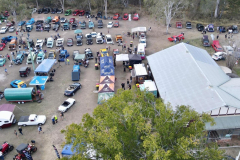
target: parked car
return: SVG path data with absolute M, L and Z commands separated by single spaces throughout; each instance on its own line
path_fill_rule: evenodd
M 50 8 L 44 8 L 44 14 L 48 14 L 50 12 Z
M 191 22 L 186 22 L 186 29 L 192 29 L 192 27 Z
M 69 23 L 71 24 L 75 22 L 75 18 L 70 18 Z
M 58 23 L 56 25 L 55 23 L 52 29 L 55 30 L 59 30 L 60 26 Z
M 22 63 L 24 59 L 24 57 L 23 53 L 18 53 L 15 59 L 13 60 L 16 65 L 21 64 L 22 64 Z
M 146 38 L 144 37 L 145 38 L 140 38 L 139 40 L 139 44 L 143 44 L 146 49 L 147 41 L 146 43 Z
M 35 19 L 33 18 L 32 18 L 25 24 L 27 25 L 31 25 L 35 23 Z
M 76 30 L 78 26 L 77 23 L 72 23 L 72 30 Z
M 70 9 L 65 11 L 65 16 L 69 16 L 72 12 Z
M 48 55 L 48 59 L 55 59 L 56 58 L 56 54 L 54 50 L 50 50 L 49 54 Z
M 208 40 L 208 35 L 203 35 L 202 42 L 202 43 L 204 47 L 209 47 L 210 45 L 209 38 Z
M 98 28 L 103 28 L 103 24 L 102 20 L 98 20 Z
M 113 20 L 118 20 L 120 16 L 120 15 L 121 14 L 117 13 L 113 16 Z
M 58 108 L 59 111 L 62 112 L 67 112 L 68 110 L 68 108 L 69 110 L 71 106 L 72 107 L 75 103 L 75 99 L 71 98 L 69 98 L 63 102 Z
M 40 14 L 44 12 L 44 10 L 45 9 L 42 8 L 38 9 L 37 13 L 38 11 L 38 14 Z
M 51 28 L 51 24 L 45 24 L 44 29 L 44 31 L 48 31 L 49 30 L 50 32 Z
M 9 27 L 16 25 L 15 24 L 15 22 L 13 21 L 11 21 L 7 23 L 6 26 Z
M 227 54 L 228 53 L 222 52 L 217 52 L 212 55 L 212 59 L 214 59 L 216 61 L 220 60 L 224 60 L 226 58 Z
M 233 25 L 229 27 L 228 27 L 227 31 L 232 30 L 232 34 L 233 32 L 235 34 L 239 32 L 238 29 L 237 25 Z
M 13 80 L 12 82 L 11 80 L 10 86 L 13 88 L 25 88 L 28 86 L 25 84 L 26 83 L 21 80 Z
M 230 46 L 223 46 L 223 50 L 228 54 L 232 54 L 234 51 L 234 49 Z
M 85 14 L 86 16 L 91 15 L 91 13 L 88 9 L 86 12 L 85 10 Z
M 123 20 L 128 20 L 129 15 L 127 14 L 129 13 L 125 13 L 123 16 Z
M 31 70 L 31 67 L 24 66 L 26 67 L 21 67 L 19 71 L 20 77 L 26 77 L 30 74 Z
M 75 16 L 79 15 L 80 11 L 81 10 L 74 10 L 72 15 Z
M 52 8 L 51 13 L 54 14 L 57 12 L 57 8 Z
M 34 47 L 38 48 L 42 48 L 44 41 L 43 39 L 39 39 L 38 41 L 37 39 L 36 46 Z
M 0 33 L 3 34 L 4 34 L 8 31 L 8 27 L 4 26 L 5 27 L 1 27 Z
M 11 33 L 15 31 L 15 27 L 13 26 L 12 25 L 9 29 L 10 34 Z
M 113 22 L 108 22 L 107 27 L 108 28 L 112 28 L 113 26 Z
M 97 34 L 97 32 L 92 32 L 90 33 L 93 38 L 96 38 Z
M 40 51 L 37 56 L 36 60 L 37 64 L 41 63 L 45 58 L 45 53 L 42 51 Z
M 63 9 L 58 9 L 57 7 L 57 14 L 59 14 L 63 13 Z
M 69 30 L 70 28 L 70 27 L 69 23 L 64 23 L 63 27 L 65 31 L 66 30 Z
M 94 22 L 90 21 L 88 27 L 89 25 L 89 29 L 95 28 L 94 27 Z
M 79 16 L 84 16 L 85 12 L 84 10 L 80 10 Z
M 185 35 L 181 34 L 177 36 L 176 35 L 168 38 L 168 39 L 170 42 L 174 42 L 175 39 L 178 41 L 184 40 L 184 36 Z
M 182 27 L 182 23 L 180 22 L 176 22 L 176 28 L 181 29 Z
M 205 29 L 203 25 L 199 23 L 196 25 L 197 30 L 199 31 L 203 31 Z
M 135 20 L 139 20 L 139 18 L 140 18 L 138 13 L 136 13 L 134 14 L 132 19 Z
M 6 57 L 5 57 L 1 55 L 0 56 L 0 67 L 4 66 L 4 65 L 6 62 Z
M 226 28 L 223 26 L 219 26 L 219 33 L 221 30 L 221 33 L 225 33 L 226 32 Z
M 21 116 L 18 122 L 18 125 L 21 126 L 37 125 L 41 125 L 45 124 L 46 120 L 46 116 L 44 115 L 29 114 L 31 115 L 29 116 Z
M 26 27 L 26 31 L 29 32 L 31 32 L 33 28 L 33 25 L 27 25 Z
M 28 55 L 27 59 L 27 63 L 25 64 L 32 64 L 32 61 L 33 63 L 36 57 L 36 53 L 32 52 L 31 51 Z
M 210 32 L 214 32 L 214 25 L 213 24 L 209 24 L 207 27 L 207 31 Z
M 72 38 L 68 38 L 67 41 L 67 46 L 73 46 L 73 39 Z
M 27 22 L 25 21 L 20 21 L 18 24 L 18 26 L 22 26 Z
M 217 52 L 223 52 L 223 49 L 221 45 L 220 45 L 218 40 L 214 40 L 212 43 L 212 46 L 216 53 Z
M 107 34 L 106 36 L 106 40 L 107 44 L 114 44 L 113 40 L 110 34 Z
M 39 25 L 44 23 L 44 21 L 42 20 L 37 20 L 35 24 L 35 25 Z
M 73 83 L 72 85 L 68 85 L 70 86 L 65 90 L 64 95 L 67 96 L 74 96 L 76 92 L 80 89 L 81 89 L 82 85 L 79 83 Z
M 60 21 L 60 16 L 55 16 L 52 20 L 52 22 L 56 24 L 57 23 Z
M 5 48 L 6 44 L 4 43 L 0 43 L 0 51 L 1 51 Z M 1 55 L 0 57 L 1 59 Z
M 119 21 L 115 21 L 114 25 L 112 26 L 116 27 L 119 27 Z
M 86 29 L 86 22 L 84 22 L 86 21 L 82 22 L 80 28 L 82 29 Z
M 98 18 L 102 18 L 102 12 L 100 11 L 98 11 L 97 16 Z
M 66 23 L 67 19 L 65 17 L 61 17 L 60 20 L 61 23 Z

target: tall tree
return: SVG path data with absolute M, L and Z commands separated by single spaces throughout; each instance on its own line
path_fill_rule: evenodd
M 64 0 L 59 0 L 61 7 L 64 13 L 64 4 L 65 4 Z
M 92 116 L 85 114 L 80 124 L 72 124 L 62 131 L 65 135 L 66 143 L 73 144 L 73 150 L 75 147 L 78 154 L 71 158 L 72 160 L 79 159 L 84 159 L 89 148 L 96 150 L 97 158 L 100 154 L 103 159 L 133 159 L 155 160 L 160 159 L 166 160 L 173 159 L 186 159 L 190 160 L 195 159 L 206 159 L 217 160 L 222 159 L 223 152 L 219 150 L 216 143 L 206 144 L 206 133 L 204 130 L 206 121 L 214 123 L 212 118 L 208 115 L 203 113 L 201 115 L 187 106 L 178 106 L 174 111 L 170 105 L 165 105 L 160 99 L 156 99 L 152 93 L 141 92 L 139 89 L 134 88 L 131 90 L 123 91 L 122 89 L 117 92 L 113 98 L 95 108 Z
M 105 12 L 105 16 L 107 19 L 107 12 L 108 0 L 104 0 L 104 4 Z
M 218 17 L 218 13 L 220 0 L 216 0 L 216 4 L 214 16 L 216 19 Z

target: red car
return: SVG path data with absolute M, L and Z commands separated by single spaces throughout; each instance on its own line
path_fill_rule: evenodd
M 176 22 L 176 28 L 177 28 L 181 29 L 182 27 L 182 23 L 180 22 Z
M 179 34 L 181 35 L 169 37 L 168 39 L 171 43 L 172 42 L 176 39 L 177 41 L 184 40 L 184 35 L 183 34 Z
M 79 16 L 84 16 L 85 12 L 84 10 L 80 10 Z
M 73 11 L 73 16 L 76 16 L 80 14 L 80 10 L 77 10 Z
M 221 45 L 220 45 L 218 40 L 214 40 L 212 44 L 212 46 L 216 53 L 217 52 L 223 52 L 223 49 Z
M 123 20 L 128 20 L 128 13 L 125 13 L 123 16 Z
M 5 25 L 9 27 L 16 25 L 15 24 L 15 22 L 13 21 L 9 22 Z
M 115 21 L 114 25 L 112 26 L 116 27 L 119 27 L 119 21 Z
M 9 16 L 9 12 L 7 11 L 5 11 L 3 15 L 6 17 L 8 17 Z
M 120 16 L 120 15 L 121 14 L 117 13 L 113 16 L 113 20 L 118 20 Z
M 69 24 L 70 23 L 71 24 L 75 22 L 75 18 L 70 18 Z
M 136 13 L 134 14 L 132 19 L 135 20 L 139 20 L 139 18 L 140 18 L 138 13 Z
M 1 51 L 5 48 L 6 44 L 4 43 L 0 43 L 0 51 Z

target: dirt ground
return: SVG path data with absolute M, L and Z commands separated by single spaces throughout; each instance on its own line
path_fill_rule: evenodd
M 97 105 L 97 94 L 93 92 L 95 89 L 95 84 L 99 82 L 100 75 L 99 70 L 95 70 L 94 65 L 95 61 L 91 60 L 88 68 L 81 68 L 81 77 L 79 82 L 83 85 L 82 89 L 77 92 L 73 97 L 76 101 L 75 105 L 66 113 L 64 115 L 64 120 L 61 122 L 57 108 L 66 98 L 63 94 L 67 86 L 72 83 L 71 78 L 71 73 L 73 65 L 73 61 L 70 57 L 70 65 L 65 65 L 63 62 L 59 68 L 58 64 L 53 67 L 56 71 L 54 78 L 54 82 L 49 82 L 47 83 L 43 92 L 45 97 L 42 103 L 31 102 L 23 104 L 16 104 L 17 106 L 14 111 L 17 121 L 22 115 L 37 114 L 42 114 L 47 116 L 47 120 L 46 124 L 42 126 L 44 134 L 38 134 L 37 126 L 31 126 L 23 127 L 23 135 L 19 135 L 18 139 L 14 134 L 14 130 L 18 128 L 17 124 L 9 128 L 0 130 L 0 136 L 1 142 L 7 141 L 16 147 L 22 143 L 27 143 L 34 139 L 39 150 L 33 154 L 33 160 L 54 160 L 57 158 L 52 145 L 55 145 L 60 153 L 62 149 L 61 145 L 64 143 L 64 135 L 59 132 L 72 123 L 80 123 L 82 118 L 83 114 L 92 112 Z M 114 38 L 115 34 L 120 34 L 128 32 L 132 28 L 141 26 L 152 27 L 152 31 L 147 33 L 147 43 L 146 54 L 149 55 L 175 44 L 168 41 L 167 38 L 171 35 L 179 34 L 183 31 L 185 34 L 186 41 L 200 39 L 203 35 L 195 29 L 195 24 L 193 24 L 193 29 L 188 30 L 184 28 L 182 29 L 170 28 L 170 34 L 166 35 L 166 27 L 162 25 L 159 25 L 148 17 L 141 17 L 140 21 L 120 21 L 120 27 L 109 29 L 109 32 Z M 29 83 L 34 75 L 33 71 L 28 78 L 21 78 L 19 75 L 19 67 L 26 65 L 26 57 L 24 63 L 19 66 L 8 67 L 11 62 L 7 61 L 6 65 L 9 75 L 5 76 L 4 71 L 5 67 L 0 67 L 0 89 L 2 90 L 9 87 L 12 80 L 19 79 Z M 83 54 L 85 48 L 91 48 L 94 54 L 101 49 L 106 47 L 106 44 L 99 45 L 95 43 L 91 46 L 87 46 L 84 38 L 84 46 L 76 46 L 76 40 L 73 47 L 67 47 L 66 42 L 67 38 L 74 38 L 74 31 L 70 30 L 71 31 L 59 31 L 60 36 L 65 38 L 65 49 L 72 55 L 73 50 L 78 50 Z M 119 89 L 121 83 L 126 81 L 130 76 L 130 72 L 123 72 L 122 62 L 117 62 L 115 73 L 117 80 L 116 79 L 115 90 Z M 44 39 L 57 34 L 53 31 L 47 32 L 36 32 L 34 24 L 34 30 L 30 32 L 30 36 L 36 43 L 36 39 Z M 107 34 L 108 30 L 105 26 L 109 20 L 103 20 L 104 28 L 100 29 L 96 28 L 95 31 Z M 43 14 L 34 14 L 35 21 L 40 19 L 44 20 L 49 15 Z M 53 115 L 57 115 L 59 119 L 58 123 L 52 126 L 51 118 Z M 11 159 L 17 152 L 14 150 L 6 156 L 6 159 Z M 110 45 L 111 49 L 110 55 L 112 55 L 112 49 L 117 48 L 121 51 L 121 47 L 116 45 Z M 132 38 L 128 37 L 124 37 L 124 41 L 128 46 Z M 0 38 L 9 35 L 15 35 L 15 33 L 0 34 Z M 6 47 L 0 54 L 6 55 L 9 52 Z M 225 44 L 224 39 L 224 35 L 220 35 L 220 42 Z M 93 30 L 86 29 L 82 31 L 85 35 Z M 138 45 L 138 39 L 134 38 L 134 45 Z M 88 21 L 83 17 L 77 17 L 77 20 L 83 20 Z M 8 103 L 4 98 L 0 103 L 1 104 Z M 47 49 L 45 45 L 43 49 L 48 51 L 52 49 Z M 223 66 L 225 62 L 218 62 Z M 93 20 L 96 26 L 97 21 Z M 27 35 L 25 32 L 24 34 L 25 38 Z M 68 15 L 68 19 L 72 17 Z M 144 63 L 148 62 L 144 59 Z M 35 62 L 36 68 L 38 66 Z M 213 34 L 217 34 L 215 31 Z

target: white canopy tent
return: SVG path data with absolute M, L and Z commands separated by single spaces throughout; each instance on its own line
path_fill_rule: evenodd
M 134 32 L 146 32 L 147 31 L 146 27 L 135 27 L 137 28 L 132 28 L 131 30 L 132 34 Z
M 118 54 L 120 55 L 116 55 L 116 61 L 129 61 L 129 57 L 128 54 Z

